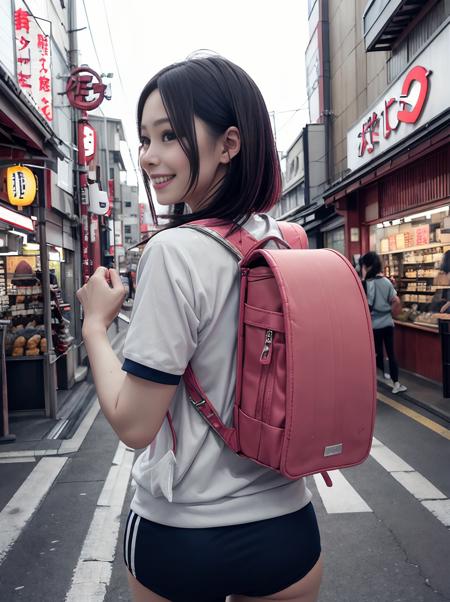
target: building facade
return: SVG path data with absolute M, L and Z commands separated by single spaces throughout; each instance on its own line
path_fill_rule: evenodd
M 329 0 L 330 57 L 333 159 L 332 164 L 333 183 L 325 192 L 325 200 L 344 220 L 345 252 L 355 263 L 359 256 L 370 249 L 380 253 L 384 261 L 386 275 L 393 279 L 402 301 L 403 310 L 397 321 L 397 350 L 402 367 L 436 381 L 442 381 L 441 352 L 436 320 L 429 311 L 436 288 L 436 278 L 443 255 L 450 247 L 450 218 L 450 97 L 448 91 L 446 63 L 450 54 L 450 3 L 446 0 L 412 2 L 397 0 L 343 2 L 338 0 Z

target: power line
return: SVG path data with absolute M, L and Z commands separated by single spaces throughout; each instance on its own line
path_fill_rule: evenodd
M 99 70 L 101 70 L 101 63 L 96 47 L 94 40 L 94 39 L 90 25 L 89 17 L 87 11 L 85 3 L 85 0 L 82 0 L 85 14 L 86 16 L 87 25 L 90 35 L 93 47 L 98 63 Z
M 103 0 L 103 7 L 109 36 L 110 44 L 112 51 L 117 73 L 122 91 L 123 97 L 127 106 L 129 105 L 127 96 L 121 75 L 113 41 L 108 15 L 106 8 L 105 0 Z M 134 171 L 137 177 L 138 170 L 132 154 L 124 129 L 124 134 L 125 140 Z

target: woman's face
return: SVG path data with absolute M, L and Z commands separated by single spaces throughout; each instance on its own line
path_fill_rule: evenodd
M 159 92 L 156 88 L 148 97 L 143 109 L 141 129 L 140 165 L 147 174 L 155 191 L 158 204 L 166 206 L 180 202 L 186 202 L 193 212 L 200 207 L 203 201 L 215 190 L 217 185 L 226 173 L 226 167 L 224 159 L 224 149 L 222 137 L 216 138 L 212 137 L 205 123 L 200 119 L 194 116 L 194 120 L 199 156 L 199 168 L 198 181 L 194 189 L 188 193 L 190 177 L 190 165 L 187 157 L 173 131 Z

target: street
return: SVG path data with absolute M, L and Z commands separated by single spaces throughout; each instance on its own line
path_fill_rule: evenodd
M 363 465 L 331 475 L 335 485 L 327 491 L 320 477 L 308 478 L 321 529 L 325 566 L 325 574 L 319 602 L 426 602 L 450 600 L 450 584 L 448 566 L 450 513 L 449 430 L 434 416 L 403 400 L 395 399 L 402 411 L 388 405 L 390 398 L 381 393 L 378 405 L 376 430 L 371 455 Z M 69 602 L 130 600 L 121 550 L 123 530 L 133 489 L 129 479 L 134 453 L 119 442 L 98 408 L 96 400 L 72 438 L 62 441 L 58 449 L 53 441 L 43 440 L 40 445 L 49 451 L 28 450 L 27 456 L 0 448 L 0 601 Z

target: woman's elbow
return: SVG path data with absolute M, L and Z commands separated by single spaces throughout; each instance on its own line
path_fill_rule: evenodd
M 143 449 L 150 445 L 154 439 L 154 437 L 152 434 L 135 431 L 128 431 L 121 433 L 117 433 L 121 441 L 128 447 L 132 449 Z

